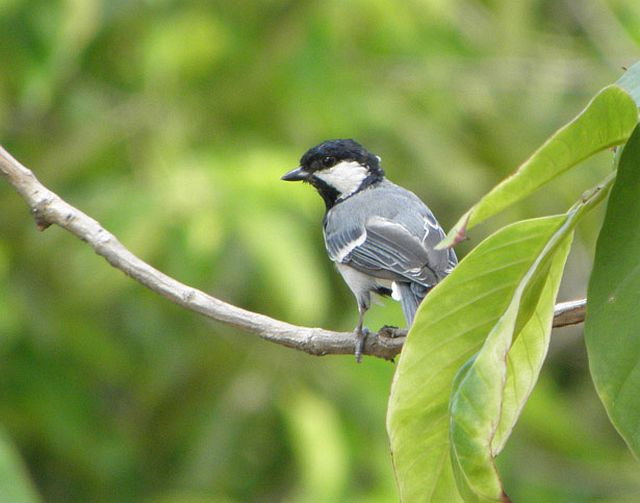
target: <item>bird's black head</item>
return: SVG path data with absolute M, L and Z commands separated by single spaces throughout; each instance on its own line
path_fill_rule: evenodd
M 307 182 L 314 186 L 323 198 L 328 209 L 334 205 L 359 191 L 376 184 L 383 180 L 385 174 L 380 166 L 380 158 L 369 152 L 358 143 L 350 139 L 339 139 L 326 141 L 310 149 L 302 156 L 299 167 L 285 174 L 282 179 L 288 181 L 302 181 Z

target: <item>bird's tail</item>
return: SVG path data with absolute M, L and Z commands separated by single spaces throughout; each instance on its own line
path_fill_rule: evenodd
M 412 325 L 417 309 L 429 290 L 429 289 L 421 285 L 414 283 L 397 283 L 397 287 L 399 288 L 400 297 L 400 301 L 405 319 L 409 328 Z

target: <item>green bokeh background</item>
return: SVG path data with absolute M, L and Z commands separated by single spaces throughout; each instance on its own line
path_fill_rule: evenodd
M 293 323 L 350 331 L 356 322 L 355 302 L 326 257 L 321 236 L 322 202 L 310 188 L 279 181 L 307 148 L 327 138 L 354 137 L 381 156 L 388 176 L 423 197 L 447 228 L 490 187 L 509 173 L 558 127 L 574 116 L 597 90 L 614 80 L 640 56 L 640 3 L 635 0 L 496 0 L 256 1 L 0 0 L 0 142 L 55 192 L 100 221 L 137 255 L 166 273 L 232 303 Z M 358 367 L 352 357 L 313 357 L 268 343 L 176 307 L 111 268 L 85 245 L 57 227 L 38 233 L 22 200 L 0 179 L 0 501 L 43 501 L 260 502 L 387 502 L 397 500 L 384 423 L 393 364 L 368 358 Z M 580 327 L 556 331 L 542 377 L 500 462 L 508 494 L 517 502 L 634 502 L 640 497 L 640 468 L 611 427 L 590 383 Z M 584 189 L 594 184 L 610 170 L 610 155 L 606 152 L 472 233 L 460 254 L 507 221 L 565 210 Z M 602 211 L 598 211 L 580 227 L 561 292 L 562 300 L 584 296 Z M 369 327 L 403 323 L 399 306 L 386 302 L 367 316 Z

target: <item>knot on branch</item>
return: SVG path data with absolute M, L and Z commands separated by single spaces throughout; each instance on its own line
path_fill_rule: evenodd
M 54 222 L 50 220 L 48 215 L 50 206 L 54 199 L 53 197 L 46 197 L 40 197 L 35 200 L 31 208 L 31 212 L 34 218 L 37 227 L 39 231 L 44 231 Z M 37 192 L 33 194 L 37 197 Z

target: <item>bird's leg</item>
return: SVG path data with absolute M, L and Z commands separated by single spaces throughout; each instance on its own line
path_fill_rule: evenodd
M 364 315 L 366 310 L 367 309 L 359 305 L 359 314 L 358 323 L 355 332 L 356 341 L 355 342 L 355 354 L 356 362 L 360 363 L 362 359 L 362 355 L 366 338 L 369 334 L 369 330 L 363 327 Z

